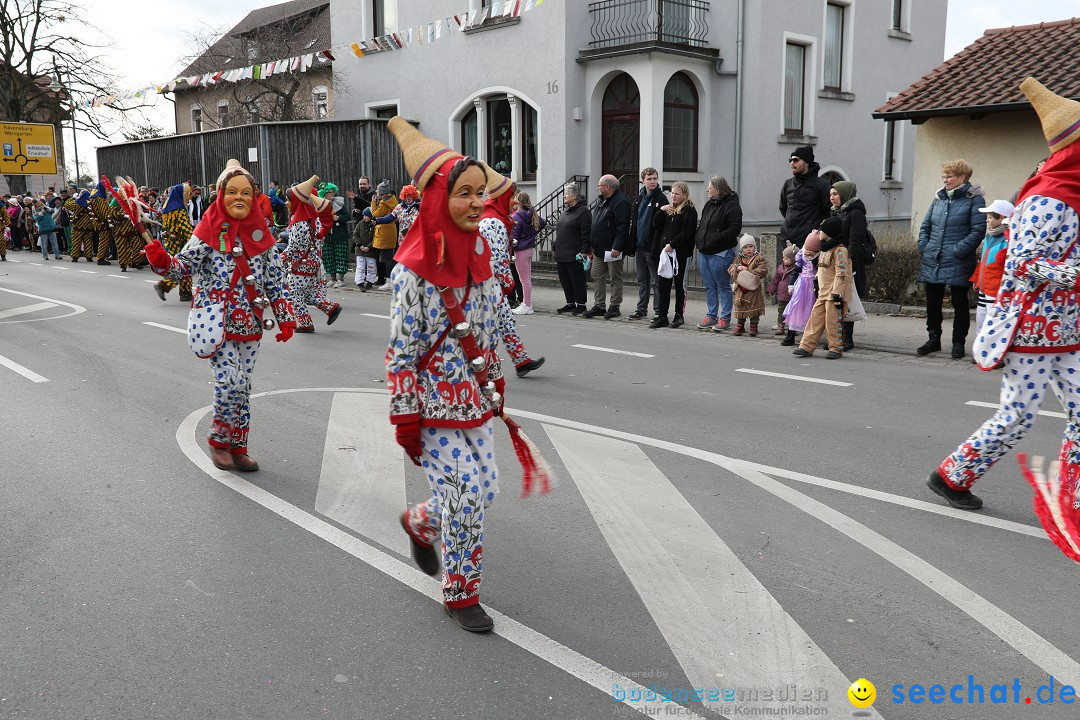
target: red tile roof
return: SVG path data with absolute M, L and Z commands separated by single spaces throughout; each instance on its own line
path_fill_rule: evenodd
M 1080 99 L 1080 17 L 1068 20 L 987 30 L 981 37 L 876 110 L 872 117 L 888 120 L 922 119 L 941 116 L 998 112 L 1031 108 L 1018 86 L 1030 74 L 1055 92 L 1066 97 Z

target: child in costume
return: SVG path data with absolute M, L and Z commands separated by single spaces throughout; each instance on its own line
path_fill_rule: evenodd
M 519 378 L 542 366 L 545 358 L 531 359 L 524 347 L 518 334 L 514 312 L 509 300 L 516 283 L 512 275 L 508 234 L 513 225 L 510 209 L 515 193 L 515 184 L 486 165 L 488 195 L 483 216 L 479 226 L 480 233 L 487 241 L 491 251 L 492 269 L 503 290 L 503 297 L 498 309 L 499 317 L 499 331 L 506 349 L 510 356 Z
M 274 337 L 281 343 L 290 339 L 297 325 L 286 281 L 286 275 L 264 216 L 253 210 L 255 181 L 237 160 L 230 160 L 218 179 L 216 198 L 206 209 L 190 240 L 174 258 L 157 239 L 146 245 L 145 254 L 154 272 L 178 282 L 185 276 L 191 276 L 196 292 L 188 320 L 188 345 L 198 357 L 209 359 L 215 380 L 213 418 L 208 439 L 211 459 L 220 470 L 258 471 L 258 463 L 248 455 L 249 405 L 252 376 L 263 330 L 273 328 L 274 321 L 262 316 L 269 307 L 281 330 Z
M 781 346 L 794 346 L 796 334 L 804 331 L 816 300 L 816 291 L 815 287 L 816 271 L 814 265 L 820 249 L 820 239 L 816 231 L 810 232 L 801 249 L 795 247 L 795 266 L 799 272 L 791 298 L 784 311 L 786 333 Z
M 852 287 L 851 269 L 843 232 L 843 225 L 840 217 L 832 216 L 823 220 L 817 232 L 820 243 L 820 253 L 817 259 L 817 272 L 818 294 L 800 344 L 792 353 L 799 357 L 808 357 L 812 355 L 823 332 L 827 335 L 829 349 L 826 355 L 827 360 L 842 358 L 843 348 L 840 332 L 840 325 L 847 299 L 851 297 Z
M 767 294 L 774 296 L 777 302 L 777 322 L 774 335 L 785 335 L 787 330 L 785 325 L 784 312 L 792 297 L 792 290 L 800 270 L 796 267 L 795 260 L 796 249 L 794 245 L 790 245 L 783 250 L 781 264 L 777 266 L 766 290 Z
M 768 273 L 767 260 L 757 251 L 756 238 L 745 233 L 739 240 L 739 251 L 729 267 L 729 274 L 735 286 L 734 291 L 734 315 L 736 322 L 736 328 L 732 334 L 737 336 L 745 333 L 746 320 L 750 321 L 749 334 L 752 338 L 758 334 L 758 320 L 765 312 L 764 294 L 761 282 Z
M 161 222 L 163 229 L 163 245 L 170 254 L 175 255 L 181 250 L 191 237 L 193 230 L 187 206 L 190 191 L 187 183 L 173 185 L 169 190 L 167 199 L 161 213 Z M 188 303 L 192 300 L 190 275 L 179 282 L 179 301 Z M 155 286 L 155 291 L 161 300 L 165 301 L 165 295 L 178 284 L 167 278 L 162 278 Z

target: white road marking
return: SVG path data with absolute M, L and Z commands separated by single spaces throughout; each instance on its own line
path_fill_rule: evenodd
M 735 687 L 782 687 L 791 682 L 800 687 L 845 687 L 850 681 L 763 586 L 646 455 L 639 445 L 545 424 L 547 432 L 607 542 L 685 672 L 692 687 L 714 687 L 718 673 L 722 673 L 723 685 Z M 847 715 L 850 705 L 846 696 L 834 692 L 828 703 L 829 715 Z M 723 702 L 704 702 L 719 713 Z M 776 703 L 763 702 L 761 708 L 772 708 Z
M 360 313 L 361 316 L 373 317 L 374 318 L 385 319 L 389 320 L 392 317 L 388 315 L 383 315 L 371 313 Z
M 142 323 L 149 326 L 184 334 L 186 335 L 188 331 L 186 329 L 178 328 L 154 322 L 146 322 Z
M 404 453 L 396 443 L 373 441 L 381 436 L 388 437 L 393 431 L 386 421 L 386 399 L 371 394 L 339 393 L 334 395 L 327 430 L 315 507 L 316 511 L 406 557 L 410 555 L 410 546 L 398 519 L 407 502 L 405 487 Z
M 737 372 L 801 381 L 844 387 L 851 387 L 852 383 L 843 382 L 811 377 L 758 370 L 747 368 L 741 368 L 734 370 Z
M 212 406 L 205 406 L 190 413 L 177 429 L 176 440 L 189 460 L 213 479 L 294 524 L 308 531 L 372 567 L 438 603 L 442 602 L 441 582 L 425 575 L 412 565 L 372 546 L 341 529 L 293 505 L 235 474 L 215 468 L 195 436 L 199 420 L 212 410 Z M 614 683 L 626 690 L 628 698 L 633 694 L 646 698 L 649 689 L 632 680 L 499 612 L 489 606 L 484 607 L 496 623 L 493 632 L 539 658 L 592 686 L 610 699 Z M 675 704 L 659 698 L 655 700 L 622 700 L 623 704 L 647 716 L 660 716 Z M 353 388 L 296 388 L 253 394 L 252 398 L 299 392 L 354 392 L 376 394 L 385 398 L 385 391 Z M 679 716 L 696 720 L 705 719 L 686 707 L 681 707 Z M 460 632 L 455 627 L 448 632 Z
M 28 262 L 26 263 L 31 265 L 38 266 L 42 266 L 43 264 L 44 263 L 32 262 Z
M 55 303 L 51 302 L 42 302 L 36 304 L 0 311 L 0 318 L 5 318 L 39 311 L 59 306 Z
M 79 270 L 79 272 L 89 274 L 97 274 L 97 271 Z
M 655 355 L 622 350 L 582 344 L 575 344 L 571 346 L 577 348 L 631 356 L 645 358 L 653 358 Z
M 126 275 L 112 274 L 106 276 L 109 277 L 120 279 L 130 279 L 130 277 Z
M 764 473 L 772 471 L 765 466 L 678 444 L 522 410 L 507 409 L 510 414 L 662 449 L 703 460 L 733 472 L 760 488 L 778 497 L 836 529 L 901 569 L 981 624 L 1064 684 L 1080 683 L 1080 664 L 1026 626 L 959 582 L 880 534 L 804 494 L 779 482 Z
M 54 269 L 66 271 L 72 268 L 69 268 L 64 266 L 60 266 L 58 265 L 56 266 L 50 266 L 54 268 Z
M 50 381 L 48 379 L 9 359 L 0 354 L 0 364 L 10 369 L 28 379 L 36 383 L 45 383 Z
M 19 263 L 23 262 L 23 261 L 12 258 L 9 258 L 8 261 L 10 262 Z
M 48 320 L 55 320 L 86 312 L 85 307 L 64 301 L 0 287 L 0 292 L 5 292 L 46 302 L 65 307 L 70 308 L 71 312 L 61 315 L 53 316 L 42 318 L 35 318 L 20 320 L 6 320 L 2 322 L 9 323 L 38 322 Z
M 148 280 L 144 279 L 143 282 L 149 283 L 151 284 L 155 284 L 160 281 L 154 280 Z
M 987 408 L 996 410 L 1000 409 L 1000 405 L 998 403 L 994 403 L 975 401 L 969 401 L 964 404 L 971 406 Z M 1067 414 L 1058 412 L 1038 410 L 1037 414 L 1041 416 L 1063 419 L 1067 419 Z

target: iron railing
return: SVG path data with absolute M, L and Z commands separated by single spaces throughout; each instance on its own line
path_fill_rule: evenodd
M 534 206 L 536 211 L 545 221 L 547 225 L 539 231 L 536 241 L 537 250 L 534 259 L 551 260 L 551 239 L 554 235 L 557 223 L 564 210 L 563 196 L 565 184 L 576 183 L 581 192 L 583 201 L 588 202 L 589 176 L 583 175 L 575 175 L 570 177 L 555 190 Z
M 590 49 L 609 48 L 642 43 L 663 43 L 700 48 L 706 47 L 709 29 L 706 19 L 710 4 L 704 0 L 599 0 L 589 4 L 589 12 L 592 20 Z

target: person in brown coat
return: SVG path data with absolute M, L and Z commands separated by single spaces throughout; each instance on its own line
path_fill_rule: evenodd
M 764 289 L 761 283 L 768 273 L 768 266 L 765 257 L 758 252 L 756 239 L 747 233 L 739 239 L 739 252 L 729 267 L 728 271 L 734 285 L 734 317 L 736 321 L 736 328 L 732 334 L 737 336 L 745 333 L 746 320 L 750 321 L 749 334 L 752 338 L 758 334 L 758 321 L 765 311 Z
M 840 324 L 847 300 L 851 298 L 852 288 L 851 266 L 840 217 L 832 216 L 823 221 L 817 232 L 821 240 L 821 251 L 818 257 L 818 269 L 817 273 L 818 295 L 799 347 L 792 352 L 797 357 L 808 357 L 812 355 L 823 331 L 827 337 L 829 350 L 826 359 L 842 358 L 843 348 L 840 333 Z

